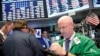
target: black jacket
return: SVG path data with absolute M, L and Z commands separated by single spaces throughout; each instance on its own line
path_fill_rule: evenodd
M 1 33 L 0 34 L 0 56 L 3 56 L 3 51 L 2 47 L 3 41 L 3 37 Z
M 4 52 L 4 56 L 46 56 L 46 54 L 44 54 L 42 46 L 36 38 L 32 35 L 28 33 L 25 33 L 21 31 L 14 31 L 12 35 L 8 37 L 7 38 L 4 42 L 3 46 Z
M 99 23 L 96 27 L 96 28 L 100 29 L 100 25 Z

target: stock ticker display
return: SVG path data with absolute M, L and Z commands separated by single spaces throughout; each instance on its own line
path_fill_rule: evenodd
M 89 9 L 89 4 L 88 0 L 2 0 L 2 14 L 3 20 L 9 20 L 24 19 L 31 19 L 44 18 L 49 17 L 47 18 L 61 15 L 71 12 L 73 12 L 80 11 L 85 9 Z M 47 7 L 44 7 L 45 6 Z M 45 12 L 46 11 L 48 12 Z
M 89 9 L 89 4 L 88 0 L 46 0 L 47 7 L 48 13 L 48 17 L 51 17 L 61 15 L 66 13 L 78 11 L 86 9 Z
M 43 0 L 2 0 L 1 5 L 2 3 L 2 16 L 3 20 L 10 20 L 23 19 L 30 19 L 43 18 L 45 17 L 44 12 L 44 5 Z

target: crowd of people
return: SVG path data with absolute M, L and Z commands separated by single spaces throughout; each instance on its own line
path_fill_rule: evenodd
M 94 41 L 90 38 L 87 36 L 81 34 L 74 31 L 74 25 L 73 18 L 70 16 L 65 15 L 67 16 L 62 16 L 58 19 L 57 23 L 60 31 L 62 37 L 63 35 L 64 39 L 62 39 L 55 43 L 52 43 L 48 37 L 48 33 L 47 31 L 43 31 L 42 34 L 41 38 L 36 38 L 35 34 L 37 30 L 29 28 L 28 25 L 27 21 L 23 20 L 24 19 L 20 20 L 16 21 L 17 22 L 8 21 L 4 23 L 0 30 L 0 56 L 46 56 L 50 55 L 53 56 L 51 55 L 60 56 L 100 56 L 100 49 L 96 46 Z M 96 14 L 93 18 L 89 17 L 88 17 L 85 19 L 87 23 L 98 28 L 100 28 L 100 21 L 97 15 Z M 7 34 L 11 31 L 13 30 L 12 34 L 10 35 Z

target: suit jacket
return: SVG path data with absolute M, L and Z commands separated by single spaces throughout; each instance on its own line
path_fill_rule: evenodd
M 0 56 L 3 56 L 3 51 L 2 47 L 3 41 L 3 37 L 1 33 L 0 34 Z
M 80 34 L 76 33 L 75 34 L 72 44 L 70 51 L 71 53 L 76 55 L 83 56 L 100 56 L 100 51 L 96 46 L 94 42 L 89 38 Z M 59 40 L 59 43 L 62 47 L 63 45 L 64 40 Z
M 44 48 L 47 49 L 48 48 L 46 43 L 44 39 L 43 38 L 43 37 L 39 38 L 38 39 Z M 47 39 L 49 47 L 50 47 L 51 43 L 52 42 L 48 39 Z
M 3 46 L 4 52 L 4 56 L 45 56 L 44 52 L 42 51 L 44 50 L 41 45 L 36 38 L 32 35 L 28 33 L 25 33 L 21 31 L 16 30 L 16 31 L 13 32 L 11 36 L 7 37 L 7 38 L 4 43 Z

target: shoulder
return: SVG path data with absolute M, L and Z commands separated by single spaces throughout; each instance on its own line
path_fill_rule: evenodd
M 32 34 L 20 31 L 15 31 L 14 30 L 13 35 L 25 36 L 28 36 Z
M 36 38 L 39 40 L 43 40 L 43 38 L 41 36 L 40 38 Z
M 93 43 L 94 42 L 90 37 L 77 33 L 75 34 L 75 38 L 78 38 L 81 42 L 82 43 L 91 43 L 92 42 Z
M 83 39 L 84 40 L 85 39 L 90 40 L 90 37 L 79 33 L 75 33 L 75 37 L 80 38 L 78 39 Z
M 42 37 L 40 38 L 36 38 L 42 43 L 44 43 L 44 41 Z

